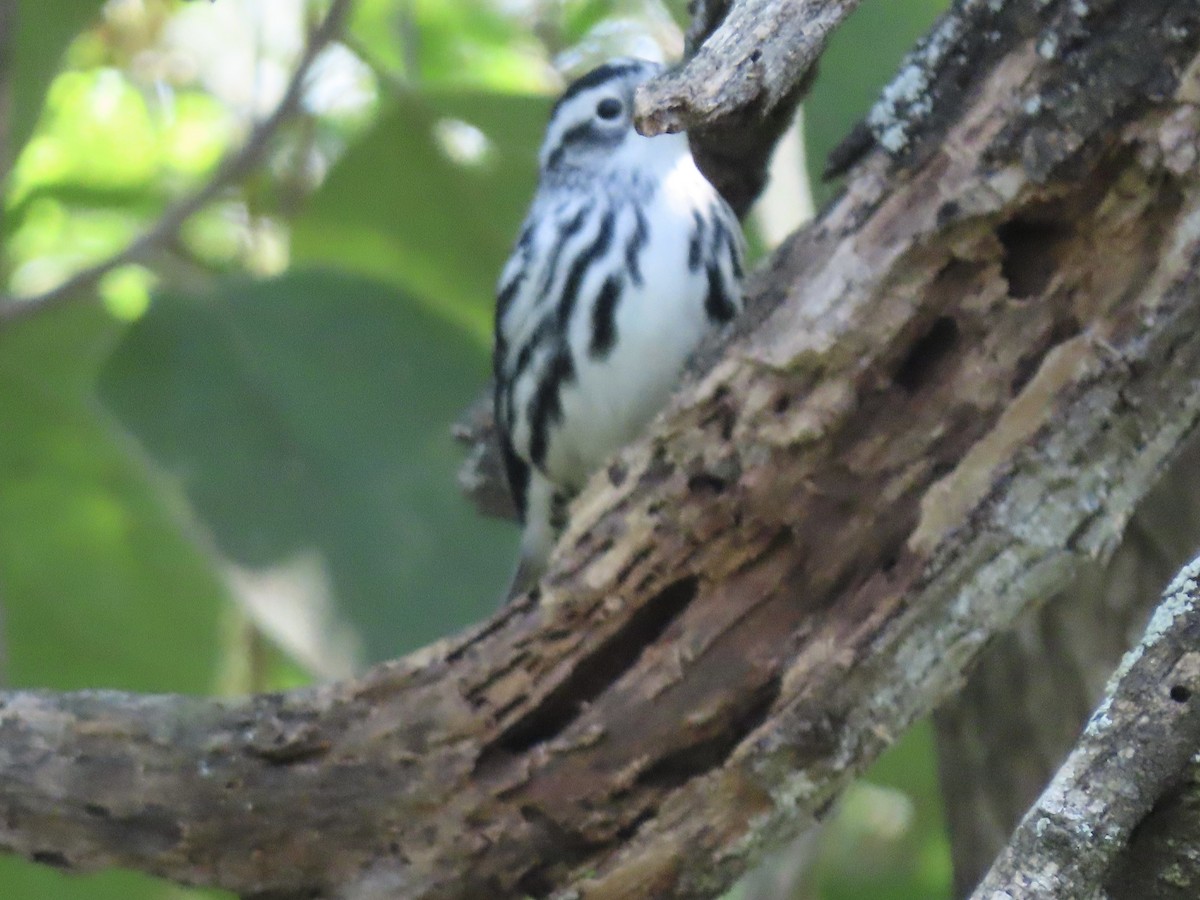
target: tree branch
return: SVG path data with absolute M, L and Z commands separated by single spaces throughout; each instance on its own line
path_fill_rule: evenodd
M 312 65 L 325 48 L 340 32 L 354 0 L 333 0 L 324 18 L 309 36 L 305 49 L 279 103 L 269 116 L 256 125 L 242 145 L 224 159 L 210 178 L 193 193 L 181 199 L 166 209 L 152 227 L 114 255 L 76 273 L 54 288 L 27 298 L 0 296 L 0 327 L 39 312 L 87 295 L 106 274 L 122 266 L 144 260 L 158 248 L 175 240 L 184 223 L 214 200 L 230 185 L 246 176 L 259 164 L 276 132 L 298 109 Z
M 640 129 L 648 135 L 687 130 L 698 165 L 739 216 L 744 216 L 765 186 L 771 154 L 812 82 L 816 63 L 832 33 L 857 6 L 860 0 L 731 0 L 702 0 L 694 5 L 686 61 L 640 88 L 634 101 Z
M 1137 826 L 1129 843 L 1112 867 L 1106 887 L 1109 896 L 1117 900 L 1141 900 L 1152 897 L 1156 900 L 1192 900 L 1200 891 L 1200 759 L 1194 757 L 1178 781 L 1159 801 L 1152 812 Z
M 639 89 L 635 104 L 641 132 L 650 135 L 694 129 L 752 109 L 761 117 L 792 96 L 796 86 L 806 81 L 832 33 L 858 5 L 860 0 L 804 0 L 782 4 L 772 0 L 716 0 L 700 4 L 690 36 L 699 47 L 681 67 L 665 73 Z
M 475 631 L 354 680 L 306 691 L 227 702 L 105 694 L 8 693 L 0 715 L 0 846 L 75 870 L 117 864 L 264 897 L 698 897 L 715 895 L 768 846 L 824 814 L 835 795 L 909 725 L 958 688 L 979 651 L 1001 630 L 1112 550 L 1135 505 L 1200 418 L 1200 171 L 1180 164 L 1182 148 L 1200 138 L 1200 119 L 1190 94 L 1200 62 L 1200 10 L 1189 0 L 1111 4 L 1081 27 L 1070 0 L 1008 0 L 998 30 L 948 51 L 967 52 L 985 38 L 992 54 L 910 132 L 910 147 L 896 159 L 879 146 L 856 166 L 842 198 L 752 279 L 758 310 L 716 366 L 680 396 L 647 436 L 601 472 L 578 502 L 543 584 Z M 1051 40 L 1121 68 L 1087 67 L 1037 51 Z
M 1200 433 L 1194 435 L 1157 484 L 1141 503 L 1111 560 L 1087 566 L 1066 592 L 1052 598 L 1043 608 L 1024 615 L 1012 632 L 996 637 L 960 694 L 936 711 L 940 785 L 954 859 L 954 897 L 968 897 L 1007 844 L 1018 823 L 1061 766 L 1106 689 L 1106 685 L 1125 652 L 1138 640 L 1166 585 L 1195 554 L 1200 541 Z M 1139 898 L 1164 896 L 1160 888 L 1112 895 Z M 1130 858 L 1145 861 L 1151 854 L 1141 847 Z M 1194 887 L 1180 899 L 1200 894 Z M 1186 832 L 1200 837 L 1198 827 Z
M 1134 830 L 1168 786 L 1178 780 L 1200 743 L 1200 556 L 1178 575 L 1166 592 L 1140 644 L 1126 655 L 1103 700 L 1065 764 L 1023 819 L 1007 847 L 972 896 L 978 900 L 996 897 L 1046 896 L 1073 898 L 1093 897 L 1102 886 L 1109 867 L 1129 841 Z

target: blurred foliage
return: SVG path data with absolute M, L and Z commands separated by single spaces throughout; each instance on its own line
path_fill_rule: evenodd
M 456 462 L 449 435 L 453 417 L 471 401 L 488 375 L 486 357 L 466 334 L 404 295 L 377 282 L 342 273 L 297 270 L 274 280 L 218 279 L 204 295 L 162 292 L 111 355 L 99 384 L 101 398 L 165 471 L 173 475 L 225 564 L 251 574 L 291 568 L 297 559 L 319 560 L 320 585 L 338 618 L 348 620 L 367 660 L 380 660 L 422 645 L 474 620 L 497 601 L 511 551 L 508 526 L 480 519 L 454 489 Z
M 951 865 L 935 769 L 932 727 L 924 723 L 908 732 L 873 768 L 864 779 L 853 785 L 839 802 L 839 809 L 821 838 L 821 848 L 815 873 L 823 900 L 933 900 L 950 897 Z
M 805 102 L 805 142 L 815 197 L 819 205 L 830 200 L 837 186 L 822 182 L 821 175 L 827 155 L 869 111 L 886 81 L 896 72 L 903 57 L 949 4 L 949 0 L 892 0 L 888 2 L 863 4 L 832 37 L 821 59 L 818 77 L 813 90 Z
M 432 89 L 418 93 L 404 90 L 390 97 L 374 128 L 347 151 L 292 225 L 292 255 L 295 262 L 334 265 L 391 283 L 427 303 L 439 315 L 464 327 L 486 353 L 490 345 L 493 284 L 508 252 L 535 184 L 537 146 L 550 103 L 539 97 Z
M 558 75 L 609 53 L 678 52 L 684 4 L 598 0 L 358 0 L 344 43 L 329 49 L 313 73 L 302 111 L 281 131 L 263 166 L 190 221 L 177 240 L 101 281 L 98 303 L 65 304 L 0 329 L 0 590 L 3 676 L 14 686 L 201 692 L 278 688 L 347 671 L 422 645 L 488 613 L 504 589 L 516 540 L 514 526 L 479 519 L 457 493 L 449 425 L 487 378 L 492 285 L 534 183 L 535 152 Z M 108 0 L 15 0 L 17 27 L 9 37 L 12 102 L 0 128 L 9 150 L 0 221 L 0 293 L 33 294 L 119 249 L 183 194 L 199 185 L 279 97 L 321 3 L 310 0 Z M 848 794 L 824 838 L 811 897 L 945 897 L 949 876 L 927 730 L 913 732 Z M 858 118 L 944 0 L 865 4 L 832 44 L 807 110 L 806 146 L 812 169 Z M 120 871 L 77 879 L 6 857 L 0 860 L 0 896 L 32 900 L 180 900 L 226 895 L 178 888 Z
M 103 4 L 103 0 L 58 0 L 52 5 L 39 0 L 16 0 L 16 28 L 12 43 L 12 71 L 8 78 L 13 87 L 12 107 L 7 127 L 12 148 L 23 146 L 32 132 L 41 112 L 43 97 L 59 69 L 62 56 L 68 45 L 84 28 L 94 21 Z

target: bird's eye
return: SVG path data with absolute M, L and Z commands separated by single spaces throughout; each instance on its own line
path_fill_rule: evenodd
M 611 97 L 603 99 L 597 104 L 596 113 L 601 119 L 612 120 L 618 117 L 622 111 L 622 105 L 620 100 Z

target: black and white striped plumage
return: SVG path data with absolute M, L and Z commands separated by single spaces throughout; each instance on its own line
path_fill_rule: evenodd
M 632 98 L 636 86 L 661 70 L 658 64 L 622 58 L 599 67 L 571 84 L 553 109 L 541 151 L 539 185 L 516 245 L 499 281 L 494 336 L 495 415 L 510 485 L 525 528 L 513 591 L 526 589 L 539 575 L 564 521 L 567 502 L 612 453 L 634 438 L 668 399 L 686 359 L 707 331 L 741 311 L 742 240 L 736 217 L 694 164 L 685 134 L 642 137 L 632 127 Z

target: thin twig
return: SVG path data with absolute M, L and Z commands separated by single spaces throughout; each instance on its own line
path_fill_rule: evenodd
M 1096 896 L 1112 863 L 1155 802 L 1180 774 L 1200 744 L 1200 597 L 1200 560 L 1199 556 L 1181 571 L 1166 592 L 1139 645 L 1127 654 L 1074 750 L 1018 827 L 1004 852 L 973 894 L 973 900 L 1033 897 L 1082 898 Z
M 0 297 L 0 327 L 81 296 L 109 272 L 124 265 L 144 259 L 151 251 L 173 240 L 185 222 L 210 203 L 230 184 L 243 178 L 259 164 L 271 140 L 282 124 L 291 117 L 299 106 L 307 77 L 317 57 L 342 29 L 353 0 L 333 0 L 327 15 L 310 35 L 303 54 L 282 98 L 272 113 L 255 127 L 242 146 L 227 156 L 205 184 L 167 209 L 152 227 L 129 243 L 125 248 L 104 260 L 71 276 L 55 288 L 27 298 Z

